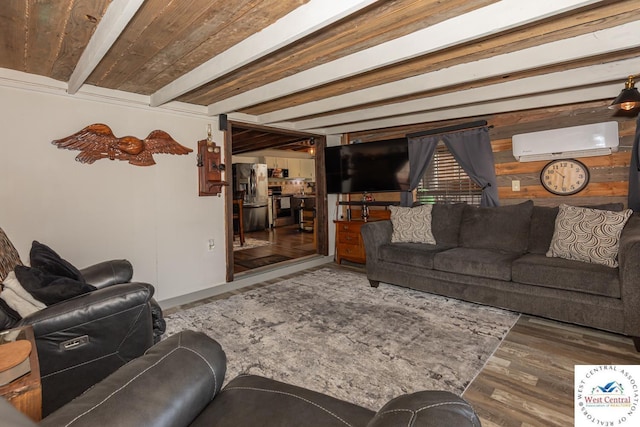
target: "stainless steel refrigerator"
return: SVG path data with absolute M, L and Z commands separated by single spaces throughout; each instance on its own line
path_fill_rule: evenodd
M 234 191 L 245 191 L 243 203 L 243 224 L 245 232 L 249 231 L 264 230 L 267 226 L 268 185 L 268 173 L 266 164 L 236 163 L 232 165 L 233 171 L 233 187 Z

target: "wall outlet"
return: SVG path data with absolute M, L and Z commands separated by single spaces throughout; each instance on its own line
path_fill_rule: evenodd
M 208 251 L 213 251 L 213 250 L 215 247 L 215 242 L 213 238 L 208 240 Z
M 512 191 L 519 191 L 521 190 L 520 185 L 520 181 L 518 180 L 512 180 Z

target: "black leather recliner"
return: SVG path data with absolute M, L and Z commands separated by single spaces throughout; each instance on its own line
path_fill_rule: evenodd
M 154 288 L 151 284 L 130 282 L 133 275 L 133 267 L 128 260 L 113 260 L 104 262 L 79 270 L 87 284 L 95 286 L 97 290 L 59 302 L 27 316 L 16 322 L 0 309 L 0 329 L 14 328 L 29 325 L 33 327 L 40 368 L 42 391 L 42 412 L 45 416 L 67 403 L 129 361 L 138 357 L 155 343 L 164 331 L 164 322 L 161 309 L 153 299 Z M 0 228 L 0 280 L 20 262 L 17 252 Z
M 253 375 L 240 375 L 222 388 L 226 367 L 226 356 L 218 343 L 200 332 L 185 331 L 172 336 L 149 349 L 145 355 L 129 363 L 73 401 L 41 421 L 39 426 L 167 426 L 248 427 L 252 426 L 307 427 L 319 426 L 324 427 L 407 427 L 480 427 L 480 422 L 472 407 L 463 399 L 450 392 L 426 391 L 404 395 L 392 400 L 377 412 L 314 391 Z M 20 414 L 5 401 L 0 398 L 0 418 L 15 427 L 32 427 L 37 425 Z
M 42 411 L 45 416 L 74 398 L 116 370 L 127 362 L 143 354 L 154 342 L 152 310 L 154 288 L 150 284 L 128 282 L 131 278 L 127 272 L 133 269 L 127 260 L 105 261 L 87 271 L 80 270 L 88 283 L 96 286 L 98 290 L 55 304 L 22 319 L 17 326 L 28 325 L 33 326 L 40 367 L 43 402 Z

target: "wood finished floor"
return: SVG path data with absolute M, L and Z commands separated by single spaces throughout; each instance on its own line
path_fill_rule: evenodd
M 239 250 L 234 251 L 234 275 L 235 274 L 248 271 L 249 269 L 237 263 L 236 261 L 248 260 L 276 254 L 286 256 L 293 259 L 315 254 L 316 252 L 316 245 L 314 239 L 314 233 L 301 231 L 297 225 L 290 225 L 276 228 L 245 233 L 245 238 L 252 238 L 269 241 L 270 245 L 255 248 Z
M 480 417 L 483 427 L 564 427 L 573 426 L 574 365 L 640 365 L 640 353 L 636 352 L 631 339 L 624 336 L 535 317 L 522 315 L 481 371 L 463 393 L 463 397 L 471 403 Z M 357 265 L 346 266 L 331 263 L 271 280 L 245 288 L 169 310 L 168 313 L 224 298 L 322 268 L 331 268 L 364 272 L 363 268 Z

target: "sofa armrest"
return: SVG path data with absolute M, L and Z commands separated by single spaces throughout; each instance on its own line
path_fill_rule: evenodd
M 480 427 L 481 423 L 471 405 L 463 399 L 450 392 L 440 391 L 422 391 L 400 396 L 390 401 L 380 409 L 372 420 L 368 423 L 367 427 L 404 427 L 410 425 L 416 427 L 424 426 L 435 427 L 441 426 L 446 427 L 454 426 L 459 427 Z
M 87 283 L 91 284 L 97 288 L 101 288 L 115 284 L 125 283 L 130 282 L 133 276 L 133 266 L 128 260 L 122 259 L 114 260 L 106 261 L 81 269 L 80 272 Z
M 390 243 L 393 230 L 391 220 L 382 220 L 380 221 L 373 221 L 362 225 L 361 232 L 366 253 L 367 260 L 376 260 L 378 257 L 378 248 L 384 244 Z
M 364 245 L 366 258 L 366 272 L 371 286 L 377 287 L 379 283 L 378 281 L 374 279 L 379 257 L 379 248 L 383 245 L 391 242 L 391 238 L 393 230 L 392 224 L 390 220 L 383 220 L 381 221 L 374 221 L 362 225 L 361 229 L 361 233 Z
M 47 415 L 83 392 L 130 360 L 143 354 L 153 343 L 153 334 L 150 303 L 153 293 L 153 286 L 142 283 L 129 283 L 110 286 L 60 302 L 23 318 L 18 325 L 32 325 L 39 359 L 41 377 L 43 414 Z
M 623 230 L 620 241 L 618 254 L 619 268 L 619 274 L 621 286 L 621 296 L 624 308 L 625 333 L 635 337 L 640 337 L 640 308 L 640 214 L 634 213 L 629 219 Z
M 115 285 L 84 294 L 49 306 L 42 310 L 35 312 L 24 318 L 19 322 L 19 326 L 24 325 L 32 325 L 36 337 L 54 334 L 58 332 L 68 330 L 78 325 L 94 322 L 101 319 L 112 317 L 119 312 L 128 311 L 149 304 L 154 292 L 154 288 L 150 284 L 133 282 Z
M 44 419 L 40 425 L 45 426 L 71 425 L 76 426 L 152 426 L 156 425 L 173 426 L 187 426 L 209 403 L 220 390 L 226 370 L 226 356 L 220 345 L 214 340 L 199 332 L 183 331 L 164 340 L 149 349 L 144 355 L 130 362 L 99 383 L 79 397 Z

